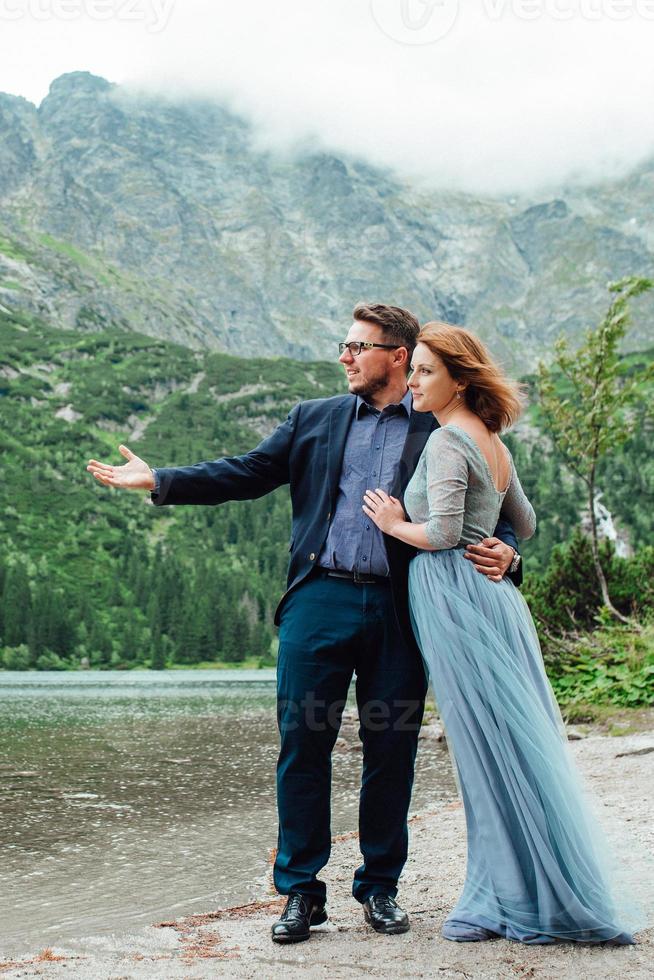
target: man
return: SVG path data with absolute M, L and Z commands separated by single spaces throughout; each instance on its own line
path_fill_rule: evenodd
M 414 552 L 396 539 L 385 536 L 362 512 L 364 490 L 379 487 L 400 498 L 436 421 L 430 413 L 413 412 L 406 377 L 419 329 L 418 319 L 401 307 L 358 304 L 339 358 L 348 379 L 349 394 L 298 403 L 273 433 L 247 454 L 188 466 L 153 470 L 125 447 L 119 447 L 129 463 L 117 468 L 91 460 L 87 469 L 108 486 L 150 490 L 154 504 L 219 504 L 228 500 L 256 498 L 289 482 L 293 509 L 288 587 L 274 615 L 279 634 L 277 698 L 281 744 L 277 770 L 279 837 L 273 877 L 277 891 L 289 897 L 282 916 L 272 927 L 273 941 L 281 943 L 308 940 L 311 926 L 326 921 L 326 887 L 317 877 L 329 858 L 331 757 L 351 679 L 356 672 L 356 694 L 364 756 L 358 829 L 363 862 L 354 874 L 353 895 L 363 906 L 365 918 L 378 933 L 395 934 L 409 930 L 409 918 L 396 902 L 397 883 L 407 855 L 407 823 L 417 743 L 427 685 L 422 660 L 411 630 L 407 590 L 408 564 Z M 493 537 L 465 552 L 481 573 L 499 577 L 511 567 L 515 579 L 519 579 L 517 544 L 510 525 L 503 522 Z

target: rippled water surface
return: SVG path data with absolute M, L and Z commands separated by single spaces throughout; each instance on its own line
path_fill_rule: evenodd
M 118 932 L 173 916 L 249 901 L 258 893 L 269 851 L 276 844 L 275 775 L 278 739 L 275 721 L 274 671 L 211 671 L 151 672 L 0 672 L 0 851 L 0 947 L 5 954 L 15 954 L 74 936 Z M 334 753 L 332 830 L 335 834 L 356 828 L 361 753 L 348 750 Z M 422 741 L 412 808 L 419 809 L 456 792 L 447 751 Z

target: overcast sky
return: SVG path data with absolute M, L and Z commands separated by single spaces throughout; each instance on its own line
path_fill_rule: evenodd
M 112 0 L 0 0 L 0 90 L 41 101 L 52 79 L 69 70 L 89 70 L 117 82 L 160 90 L 177 96 L 212 95 L 253 119 L 262 144 L 283 149 L 309 145 L 351 152 L 439 186 L 485 193 L 533 190 L 572 179 L 586 182 L 621 174 L 654 153 L 654 0 L 435 0 Z

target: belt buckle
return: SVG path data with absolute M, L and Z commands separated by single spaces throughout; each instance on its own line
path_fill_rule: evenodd
M 374 579 L 370 576 L 360 575 L 359 571 L 355 569 L 353 572 L 353 578 L 355 583 L 362 584 L 374 584 Z

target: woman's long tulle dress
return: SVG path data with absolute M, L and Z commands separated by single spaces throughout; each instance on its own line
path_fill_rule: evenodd
M 508 490 L 497 492 L 485 459 L 471 436 L 456 426 L 447 426 L 433 432 L 405 494 L 405 504 L 413 522 L 426 523 L 429 540 L 444 550 L 422 551 L 411 561 L 409 575 L 410 609 L 415 632 L 434 689 L 465 810 L 467 833 L 467 870 L 464 890 L 442 929 L 445 937 L 456 939 L 472 927 L 525 943 L 549 943 L 559 941 L 634 943 L 628 924 L 620 922 L 612 896 L 604 837 L 584 797 L 581 779 L 568 745 L 561 713 L 545 671 L 540 646 L 529 608 L 520 592 L 508 579 L 493 583 L 464 558 L 465 544 L 492 535 L 501 509 L 521 538 L 532 535 L 536 521 L 513 468 Z

